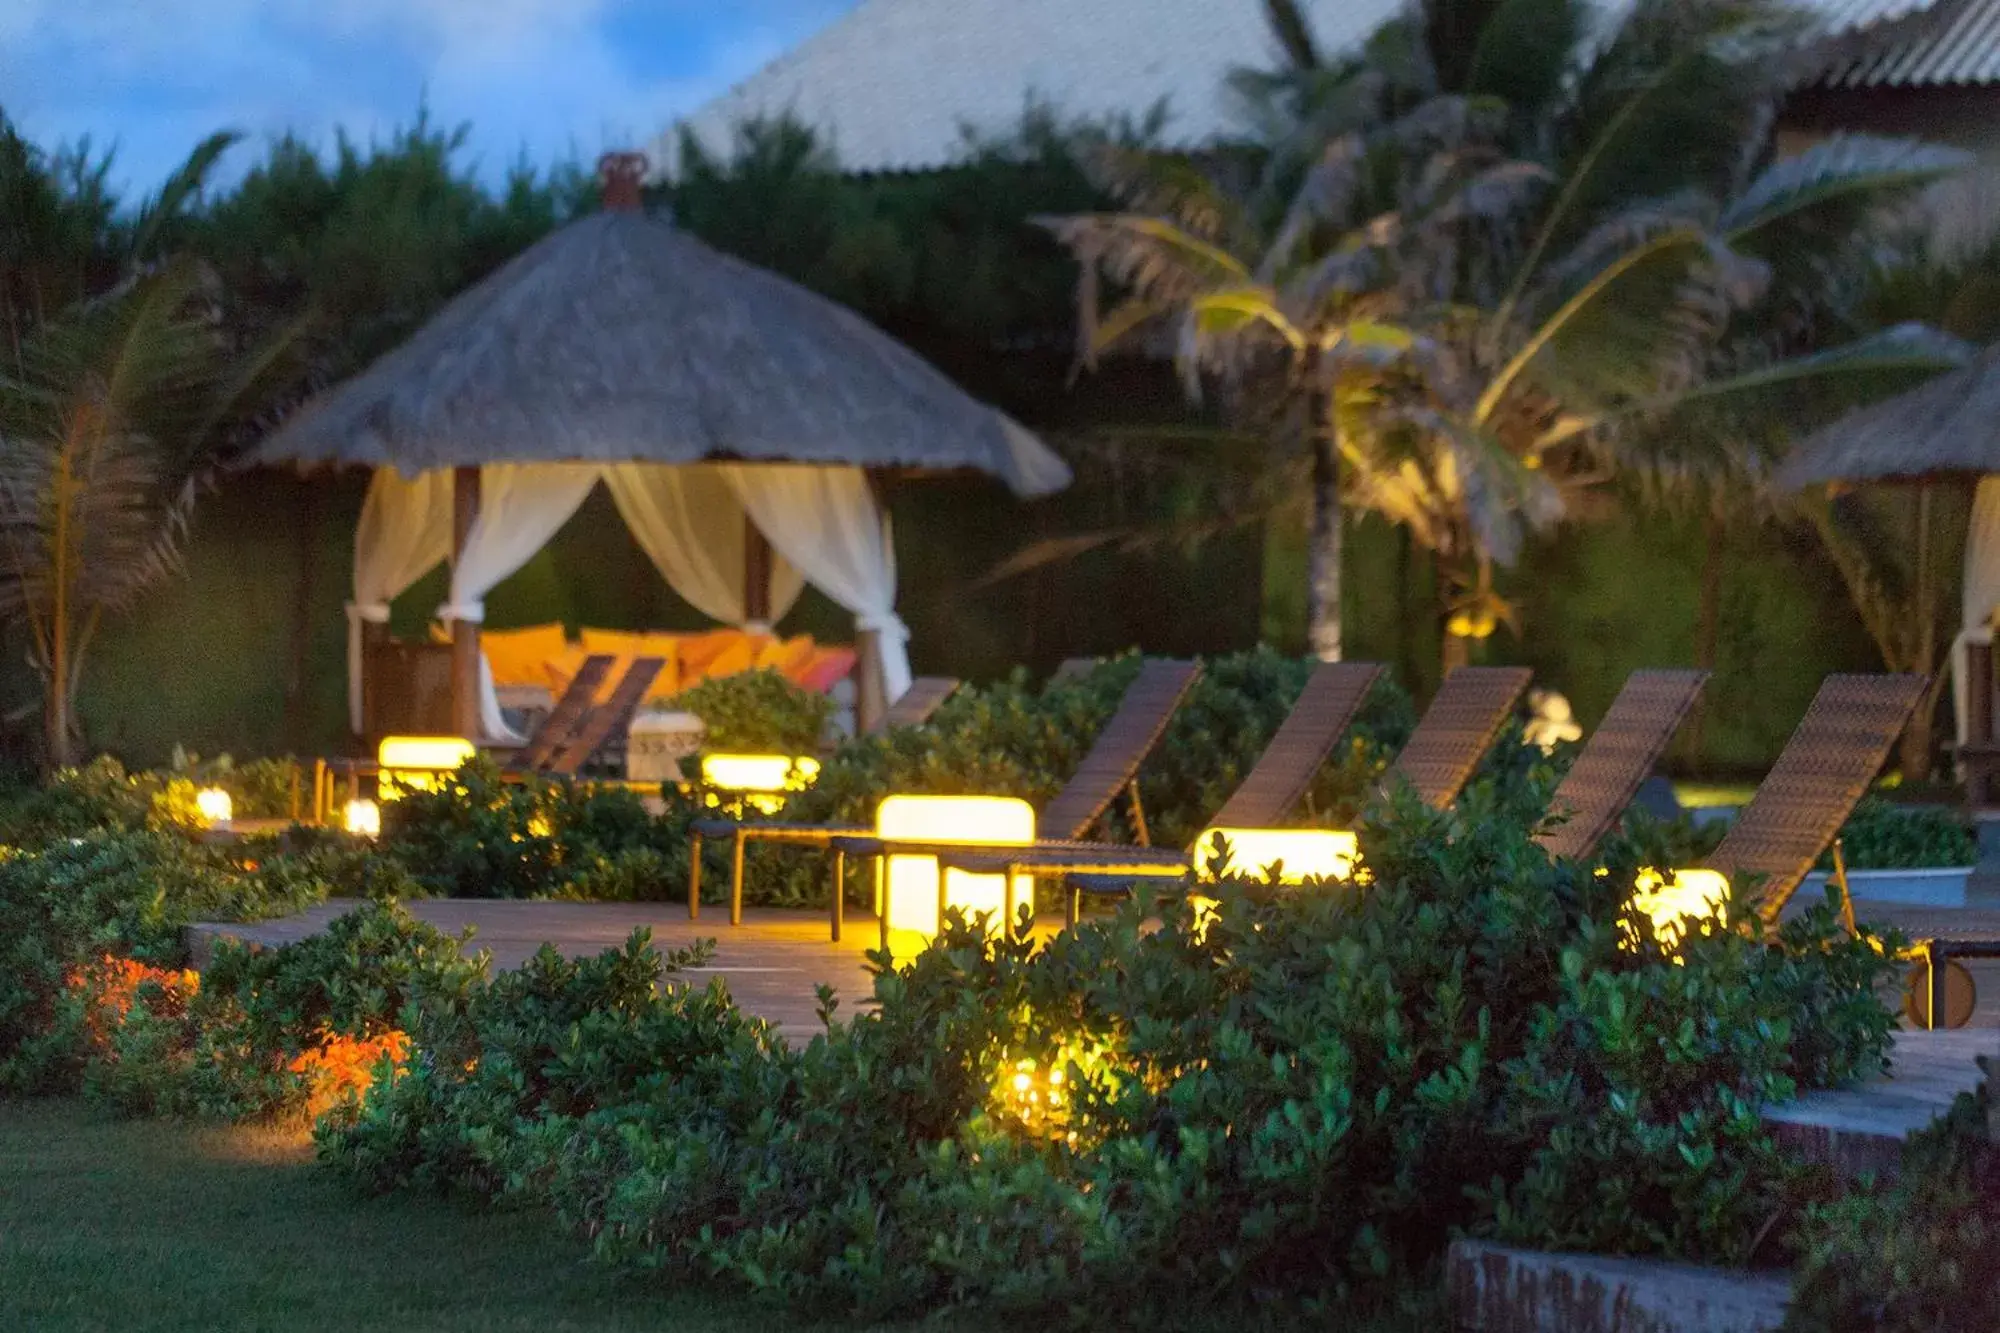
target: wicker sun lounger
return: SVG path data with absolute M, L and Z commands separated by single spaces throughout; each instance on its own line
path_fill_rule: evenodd
M 1915 675 L 1829 675 L 1772 768 L 1704 866 L 1733 882 L 1759 876 L 1757 912 L 1766 922 L 1775 922 L 1794 892 L 1830 844 L 1882 766 L 1926 688 L 1926 678 Z
M 1399 780 L 1410 782 L 1428 802 L 1441 807 L 1453 801 L 1506 721 L 1531 677 L 1527 668 L 1463 668 L 1447 679 L 1382 783 L 1384 790 Z M 1073 925 L 1079 915 L 1082 892 L 1124 895 L 1138 879 L 1184 876 L 1192 864 L 1189 852 L 1102 844 L 1043 842 L 1016 850 L 939 848 L 940 864 L 953 868 L 1064 878 L 1069 883 L 1068 918 Z M 1268 783 L 1254 773 L 1210 823 L 1220 827 L 1265 827 L 1282 820 L 1316 775 L 1319 763 L 1274 769 Z M 1272 749 L 1283 739 L 1289 752 L 1308 737 L 1330 748 L 1381 669 L 1361 664 L 1366 680 L 1350 675 L 1344 683 L 1323 685 L 1329 703 L 1286 721 L 1289 729 L 1297 718 L 1300 729 L 1289 739 L 1282 727 Z M 1329 735 L 1324 730 L 1334 717 L 1334 699 L 1351 698 L 1348 711 Z M 853 851 L 869 851 L 866 843 L 853 842 Z
M 1152 659 L 1145 661 L 1114 712 L 1062 790 L 1039 812 L 1042 825 L 1063 829 L 1072 838 L 1082 838 L 1121 794 L 1130 795 L 1135 821 L 1142 829 L 1144 816 L 1137 797 L 1136 774 L 1202 670 L 1198 662 Z M 822 826 L 707 819 L 692 824 L 689 893 L 689 919 L 698 919 L 702 844 L 705 838 L 729 838 L 732 843 L 731 924 L 740 924 L 744 849 L 748 841 L 765 841 L 826 848 L 834 851 L 834 886 L 830 906 L 833 939 L 841 937 L 846 838 L 873 838 L 874 829 L 861 826 Z
M 510 767 L 525 770 L 542 769 L 569 741 L 572 734 L 585 720 L 600 688 L 616 661 L 611 655 L 592 655 L 585 659 L 552 709 L 541 721 L 527 742 L 510 760 Z
M 590 709 L 580 724 L 546 764 L 549 772 L 573 776 L 612 735 L 623 733 L 665 664 L 662 657 L 638 657 L 633 660 L 609 700 Z
M 902 695 L 885 711 L 871 730 L 871 734 L 884 733 L 898 728 L 923 725 L 958 688 L 961 682 L 955 677 L 917 677 Z
M 1537 835 L 1536 839 L 1553 858 L 1579 859 L 1588 855 L 1623 816 L 1693 706 L 1710 673 L 1702 670 L 1645 670 L 1633 672 L 1551 798 L 1550 812 L 1566 821 Z

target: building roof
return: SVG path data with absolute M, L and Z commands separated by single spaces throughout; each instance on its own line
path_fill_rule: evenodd
M 963 158 L 967 130 L 992 136 L 1014 130 L 1031 104 L 1045 105 L 1066 118 L 1140 117 L 1163 103 L 1169 115 L 1161 137 L 1169 147 L 1197 147 L 1242 131 L 1223 78 L 1235 67 L 1271 67 L 1278 55 L 1261 0 L 862 0 L 851 12 L 694 112 L 684 123 L 712 151 L 728 153 L 735 126 L 754 117 L 790 114 L 824 134 L 842 166 L 855 171 L 929 170 Z M 1848 59 L 1872 30 L 1899 36 L 1929 12 L 1954 10 L 1961 0 L 1801 0 L 1827 36 L 1847 35 L 1840 54 Z M 1405 8 L 1405 0 L 1301 0 L 1323 51 L 1349 50 Z M 1971 0 L 1991 21 L 1950 27 L 1949 57 L 1925 57 L 1961 69 L 1971 60 L 2000 66 L 2000 0 Z M 653 162 L 662 167 L 676 159 L 677 135 L 671 131 L 654 144 Z M 1630 0 L 1604 0 L 1615 11 Z
M 500 462 L 645 462 L 678 464 L 720 459 L 984 472 L 1027 497 L 1060 489 L 1070 481 L 1069 468 L 1039 440 L 1001 413 L 969 397 L 929 364 L 855 313 L 636 211 L 605 210 L 562 227 L 451 301 L 418 332 L 358 375 L 307 403 L 253 450 L 249 462 L 267 464 L 394 466 L 406 476 L 437 468 Z
M 1903 13 L 1883 16 L 1881 32 L 1850 47 L 1817 82 L 1823 87 L 1850 88 L 1963 86 L 2000 81 L 2000 0 L 1853 0 L 1826 0 L 1831 3 L 1903 8 Z

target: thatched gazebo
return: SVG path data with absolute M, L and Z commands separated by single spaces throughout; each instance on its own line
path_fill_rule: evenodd
M 1007 416 L 972 399 L 924 361 L 855 313 L 770 273 L 717 252 L 640 209 L 641 157 L 616 153 L 603 160 L 606 208 L 552 234 L 452 301 L 406 343 L 306 406 L 251 452 L 251 463 L 373 468 L 357 534 L 349 654 L 351 723 L 361 730 L 363 639 L 384 634 L 389 602 L 443 560 L 451 561 L 451 593 L 438 615 L 452 629 L 451 716 L 459 735 L 504 739 L 506 731 L 478 646 L 485 594 L 539 551 L 600 483 L 668 584 L 705 615 L 733 624 L 766 629 L 811 582 L 856 616 L 859 711 L 864 722 L 909 685 L 907 631 L 897 614 L 894 549 L 878 489 L 884 477 L 970 471 L 997 477 L 1023 498 L 1057 491 L 1071 480 L 1064 461 Z
M 1961 626 L 1953 645 L 1954 700 L 1959 744 L 1987 740 L 1980 732 L 1987 719 L 1968 688 L 1968 648 L 1978 646 L 1988 661 L 1995 619 L 2000 617 L 2000 345 L 1985 349 L 1963 366 L 1935 377 L 1915 389 L 1851 412 L 1805 440 L 1775 475 L 1779 488 L 1795 491 L 1822 484 L 1977 482 L 1964 555 Z

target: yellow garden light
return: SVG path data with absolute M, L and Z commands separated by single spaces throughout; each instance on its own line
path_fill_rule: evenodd
M 343 810 L 343 825 L 347 833 L 358 836 L 372 838 L 379 836 L 381 828 L 381 812 L 377 801 L 362 798 L 347 800 Z
M 1027 846 L 1035 841 L 1034 809 L 1021 799 L 977 796 L 897 796 L 886 798 L 878 807 L 876 832 L 883 840 L 979 846 Z M 879 891 L 886 895 L 886 904 L 878 902 L 878 912 L 886 910 L 890 931 L 913 931 L 929 939 L 940 930 L 940 868 L 937 857 L 905 854 L 887 857 L 886 879 Z M 988 933 L 999 934 L 1006 917 L 1008 892 L 1005 874 L 944 870 L 942 905 L 964 912 L 968 919 L 985 912 Z M 1028 902 L 1033 888 L 1032 876 L 1016 875 L 1014 903 Z
M 377 759 L 381 771 L 377 787 L 382 800 L 394 800 L 406 792 L 437 790 L 442 776 L 455 770 L 477 753 L 472 741 L 456 736 L 388 736 L 380 742 Z
M 1656 939 L 1665 947 L 1673 951 L 1691 928 L 1699 928 L 1709 921 L 1725 922 L 1728 880 L 1717 871 L 1705 869 L 1675 870 L 1670 881 L 1655 869 L 1643 869 L 1636 876 L 1632 907 L 1652 921 Z
M 214 827 L 228 824 L 233 819 L 233 801 L 230 793 L 220 787 L 208 787 L 198 790 L 195 799 L 197 810 L 204 824 Z
M 1318 879 L 1348 879 L 1358 856 L 1358 840 L 1353 832 L 1316 829 L 1265 829 L 1214 827 L 1204 830 L 1195 844 L 1193 863 L 1199 877 L 1210 880 L 1229 878 L 1264 879 L 1275 866 L 1277 883 L 1295 885 Z
M 788 794 L 807 789 L 816 781 L 821 766 L 819 760 L 810 756 L 717 753 L 704 756 L 701 762 L 702 784 L 712 792 L 708 803 L 715 806 L 723 803 L 717 793 L 729 793 L 751 807 L 765 814 L 775 814 L 782 808 Z

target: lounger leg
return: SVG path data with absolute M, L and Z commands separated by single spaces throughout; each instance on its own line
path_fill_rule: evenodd
M 1075 928 L 1080 923 L 1080 911 L 1082 892 L 1072 881 L 1065 880 L 1067 906 L 1066 915 L 1066 923 L 1069 928 Z
M 945 927 L 945 917 L 948 901 L 948 872 L 940 864 L 937 868 L 937 891 L 938 933 L 942 934 Z
M 885 861 L 881 856 L 873 857 L 876 886 L 876 898 L 879 927 L 879 948 L 886 954 L 891 948 L 889 904 L 890 891 L 885 870 Z
M 744 873 L 744 856 L 746 837 L 740 826 L 735 832 L 732 840 L 733 844 L 731 897 L 731 926 L 740 926 L 742 919 L 742 900 Z
M 1934 1031 L 1944 1027 L 1949 1023 L 1948 1000 L 1949 972 L 1949 955 L 1934 942 L 1925 949 L 1928 966 L 1927 972 L 1928 982 L 1927 986 L 1926 1027 Z
M 1129 784 L 1128 791 L 1129 802 L 1137 845 L 1141 847 L 1150 847 L 1149 832 L 1141 799 L 1139 785 L 1136 778 Z
M 690 921 L 697 921 L 699 916 L 703 847 L 703 836 L 697 831 L 692 831 L 690 846 L 690 866 L 688 890 L 688 912 Z
M 1853 907 L 1842 841 L 1837 836 L 1832 845 L 1833 869 L 1833 882 L 1837 885 L 1841 898 L 1840 908 L 1844 927 L 1850 937 L 1859 935 Z
M 836 943 L 841 942 L 843 925 L 846 859 L 844 849 L 836 848 L 833 855 L 832 869 L 831 920 L 831 940 Z

